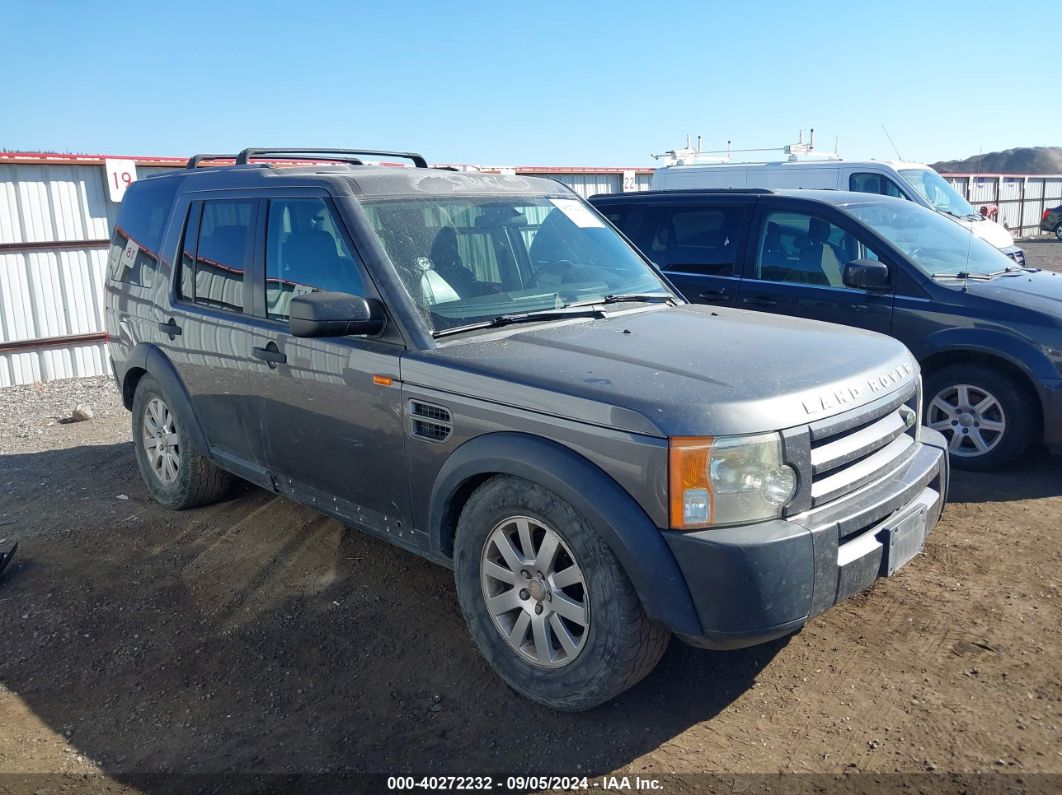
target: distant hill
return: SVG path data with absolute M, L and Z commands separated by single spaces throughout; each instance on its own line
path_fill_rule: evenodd
M 1033 174 L 1062 174 L 1062 147 L 1020 147 L 971 157 L 961 160 L 943 161 L 932 164 L 932 168 L 942 173 L 990 173 Z

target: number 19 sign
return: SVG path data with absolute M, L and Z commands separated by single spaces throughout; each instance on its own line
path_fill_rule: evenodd
M 120 203 L 128 186 L 137 179 L 136 166 L 134 160 L 116 159 L 105 159 L 105 168 L 110 200 L 116 203 Z

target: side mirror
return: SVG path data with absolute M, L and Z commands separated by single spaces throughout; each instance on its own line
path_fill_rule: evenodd
M 864 259 L 856 259 L 846 264 L 843 271 L 842 280 L 845 286 L 858 289 L 871 290 L 880 290 L 888 286 L 889 271 L 888 266 L 878 260 Z
M 352 335 L 376 335 L 383 331 L 386 321 L 385 314 L 379 301 L 337 292 L 314 292 L 292 297 L 289 308 L 289 321 L 292 334 L 297 337 L 334 337 Z

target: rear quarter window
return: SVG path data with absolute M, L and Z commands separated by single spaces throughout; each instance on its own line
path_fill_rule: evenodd
M 112 236 L 108 264 L 108 274 L 110 279 L 137 286 L 150 287 L 157 267 L 160 247 L 177 189 L 177 180 L 171 179 L 137 181 L 129 188 L 122 203 Z

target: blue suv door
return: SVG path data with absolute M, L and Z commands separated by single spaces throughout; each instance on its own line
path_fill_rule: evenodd
M 855 259 L 884 260 L 867 244 L 857 225 L 826 205 L 778 198 L 760 199 L 748 243 L 738 307 L 838 323 L 884 333 L 891 332 L 896 270 L 890 262 L 890 286 L 879 290 L 856 289 L 844 285 L 842 278 L 845 265 Z

